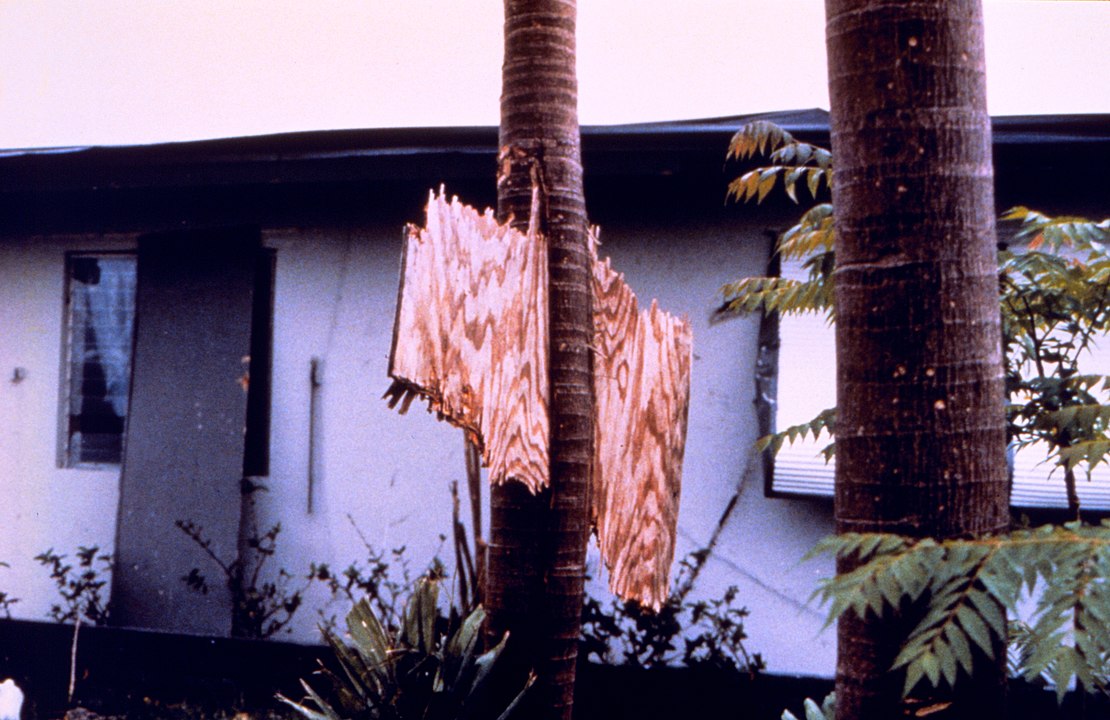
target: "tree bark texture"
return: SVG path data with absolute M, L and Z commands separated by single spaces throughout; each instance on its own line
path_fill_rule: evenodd
M 982 15 L 979 0 L 826 0 L 836 234 L 837 449 L 835 513 L 838 532 L 886 532 L 946 538 L 1005 530 L 1009 520 L 1008 509 L 990 127 L 986 106 Z M 902 676 L 889 671 L 913 616 L 899 623 L 845 615 L 840 622 L 837 680 L 838 719 L 893 718 L 908 712 L 901 699 Z M 952 703 L 939 717 L 993 717 L 1003 699 L 1003 674 L 980 662 L 974 682 L 957 683 L 958 694 L 940 697 L 939 708 Z
M 529 224 L 534 188 L 539 192 L 540 231 L 547 238 L 549 271 L 550 487 L 534 496 L 519 482 L 492 487 L 488 601 L 492 633 L 511 632 L 517 656 L 534 667 L 539 679 L 532 692 L 530 717 L 571 718 L 584 583 L 584 565 L 589 526 L 588 501 L 594 435 L 590 345 L 592 337 L 591 274 L 577 112 L 576 43 L 576 3 L 571 0 L 506 0 L 498 177 L 498 219 L 522 230 Z

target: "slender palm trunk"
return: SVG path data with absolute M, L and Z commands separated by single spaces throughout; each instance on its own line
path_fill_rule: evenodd
M 529 717 L 570 718 L 583 595 L 585 549 L 588 536 L 588 488 L 592 460 L 593 410 L 590 346 L 593 334 L 589 260 L 578 121 L 575 52 L 576 3 L 571 0 L 505 0 L 505 42 L 498 179 L 498 219 L 523 229 L 529 224 L 534 195 L 538 198 L 539 226 L 549 245 L 550 489 L 534 497 L 515 482 L 491 490 L 488 603 L 493 633 L 511 632 L 516 657 L 534 667 L 539 676 Z
M 838 532 L 893 532 L 916 536 L 950 537 L 1004 530 L 1008 523 L 1004 423 L 990 129 L 986 108 L 982 18 L 978 0 L 826 0 L 837 241 L 836 285 L 838 388 L 836 515 Z M 901 717 L 901 676 L 889 671 L 913 615 L 901 623 L 846 617 L 840 621 L 837 678 L 839 720 Z M 995 717 L 1005 689 L 1001 667 L 987 669 L 957 693 L 934 698 L 953 703 L 941 717 Z

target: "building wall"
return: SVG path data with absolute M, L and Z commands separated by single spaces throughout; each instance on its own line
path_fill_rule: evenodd
M 396 298 L 401 232 L 393 223 L 353 227 L 264 228 L 263 242 L 276 250 L 271 465 L 266 492 L 256 493 L 256 521 L 262 530 L 280 521 L 279 551 L 268 567 L 303 576 L 310 562 L 327 562 L 338 568 L 367 557 L 362 539 L 383 551 L 404 546 L 415 574 L 434 554 L 451 563 L 449 481 L 465 479 L 461 432 L 429 416 L 417 404 L 402 417 L 380 399 L 389 382 L 386 372 Z M 679 529 L 679 557 L 708 543 L 734 496 L 739 496 L 691 597 L 718 597 L 730 584 L 739 586 L 738 602 L 750 608 L 748 649 L 762 653 L 774 672 L 831 674 L 834 654 L 832 634 L 818 635 L 822 616 L 804 605 L 818 578 L 832 571 L 827 562 L 797 563 L 812 543 L 832 529 L 829 503 L 764 498 L 760 463 L 752 461 L 751 446 L 756 437 L 752 377 L 758 322 L 753 317 L 709 325 L 709 314 L 721 283 L 764 269 L 769 243 L 764 229 L 776 219 L 760 213 L 633 219 L 621 212 L 602 221 L 602 254 L 608 254 L 644 303 L 655 297 L 665 310 L 689 316 L 694 328 L 693 382 Z M 0 590 L 21 598 L 12 615 L 41 619 L 56 597 L 46 572 L 30 559 L 47 548 L 71 554 L 79 544 L 112 548 L 118 499 L 118 470 L 61 470 L 56 463 L 65 251 L 133 247 L 133 235 L 13 239 L 0 242 L 0 318 L 7 336 L 0 348 L 0 417 L 8 431 L 0 436 L 5 503 L 0 504 L 0 561 Z M 324 368 L 317 398 L 313 508 L 308 508 L 311 367 L 315 357 Z M 291 638 L 310 642 L 317 637 L 315 607 L 327 599 L 316 589 L 294 623 Z M 591 593 L 606 598 L 604 574 L 591 554 Z M 7 381 L 16 366 L 28 369 L 25 380 Z M 331 605 L 324 614 L 341 614 L 342 606 Z
M 800 562 L 817 540 L 832 532 L 832 502 L 765 498 L 761 464 L 752 449 L 758 435 L 754 409 L 754 369 L 759 321 L 754 316 L 710 324 L 709 315 L 720 286 L 729 281 L 765 272 L 769 247 L 768 228 L 783 228 L 795 218 L 793 209 L 740 211 L 731 223 L 703 223 L 692 217 L 672 221 L 613 222 L 602 227 L 602 253 L 608 253 L 642 301 L 657 298 L 662 308 L 688 316 L 693 324 L 694 348 L 691 400 L 679 522 L 676 560 L 707 545 L 721 524 L 714 550 L 691 593 L 690 600 L 719 598 L 731 585 L 738 588 L 737 603 L 751 610 L 744 623 L 749 651 L 761 653 L 772 672 L 831 675 L 835 665 L 835 632 L 821 632 L 825 615 L 807 602 L 819 579 L 833 574 L 832 564 L 823 560 Z M 605 589 L 594 584 L 595 597 L 604 597 Z
M 11 567 L 0 567 L 0 590 L 20 599 L 13 609 L 14 616 L 41 618 L 58 599 L 47 571 L 31 558 L 49 549 L 72 557 L 78 545 L 97 545 L 110 552 L 113 544 L 119 484 L 119 470 L 60 469 L 58 465 L 62 330 L 66 251 L 88 248 L 119 250 L 134 246 L 125 236 L 30 238 L 0 242 L 0 323 L 5 335 L 0 347 L 0 427 L 0 460 L 3 500 L 0 504 L 0 559 Z M 17 367 L 25 371 L 25 378 L 17 382 L 13 379 Z

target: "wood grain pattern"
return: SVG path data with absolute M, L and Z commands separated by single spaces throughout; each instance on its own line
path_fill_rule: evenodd
M 692 332 L 688 322 L 661 311 L 654 300 L 647 311 L 639 311 L 636 297 L 620 275 L 612 270 L 609 260 L 598 261 L 594 248 L 595 386 L 597 413 L 592 511 L 602 557 L 610 573 L 610 589 L 621 598 L 632 598 L 657 610 L 667 597 L 670 567 L 673 560 L 687 420 L 692 350 Z
M 426 228 L 408 227 L 400 294 L 389 372 L 396 382 L 388 393 L 392 405 L 414 392 L 424 397 L 439 416 L 465 429 L 480 451 L 493 484 L 514 478 L 536 492 L 548 482 L 547 287 L 545 241 L 536 233 L 525 235 L 496 223 L 491 210 L 483 214 L 441 193 L 429 195 Z
M 439 416 L 465 429 L 480 450 L 493 484 L 515 478 L 535 492 L 547 485 L 549 436 L 547 358 L 546 244 L 536 232 L 523 233 L 498 225 L 488 210 L 484 215 L 440 193 L 430 195 L 426 228 L 408 227 L 389 373 L 395 381 L 386 396 L 404 412 L 415 395 L 423 397 Z M 608 260 L 598 261 L 595 238 L 590 244 L 593 267 L 594 383 L 597 416 L 590 511 L 614 594 L 658 609 L 666 599 L 674 550 L 689 397 L 692 338 L 689 323 L 661 311 L 655 302 L 642 312 L 634 294 Z

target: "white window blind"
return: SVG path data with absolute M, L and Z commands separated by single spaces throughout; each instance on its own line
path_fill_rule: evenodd
M 780 431 L 809 421 L 821 411 L 836 405 L 835 388 L 836 379 L 834 329 L 823 315 L 811 314 L 781 318 L 776 429 Z M 815 441 L 809 438 L 791 444 L 785 443 L 776 457 L 771 488 L 776 493 L 831 497 L 833 493 L 835 459 L 826 464 L 821 452 L 832 440 L 826 433 Z M 1067 508 L 1067 503 L 1062 470 L 1047 458 L 1048 450 L 1044 444 L 1038 443 L 1023 448 L 1015 454 L 1011 505 L 1020 508 Z M 1077 490 L 1082 508 L 1092 510 L 1110 510 L 1110 469 L 1104 464 L 1095 469 L 1089 483 L 1083 469 L 1077 469 Z M 1081 360 L 1084 374 L 1110 374 L 1110 337 Z M 804 277 L 797 268 L 784 269 L 784 276 L 800 278 Z

